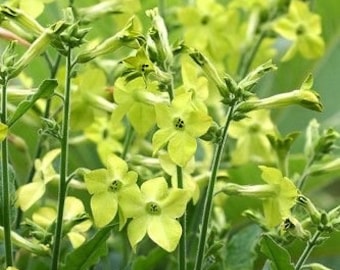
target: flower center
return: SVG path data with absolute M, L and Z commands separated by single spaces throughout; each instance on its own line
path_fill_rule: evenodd
M 209 16 L 206 15 L 202 17 L 201 22 L 202 25 L 207 25 L 210 19 Z
M 148 202 L 146 205 L 146 210 L 148 214 L 153 215 L 160 215 L 161 213 L 161 209 L 159 205 L 157 203 L 153 202 Z
M 120 180 L 116 180 L 112 181 L 108 188 L 108 191 L 113 192 L 118 192 L 121 188 L 123 184 L 122 183 Z
M 304 25 L 300 24 L 296 29 L 296 34 L 299 35 L 297 36 L 302 35 L 306 33 L 306 27 Z
M 184 120 L 182 120 L 182 119 L 178 117 L 174 119 L 174 125 L 177 130 L 184 130 L 185 126 Z
M 256 133 L 260 131 L 261 130 L 261 126 L 259 124 L 255 123 L 251 125 L 250 124 L 249 131 L 251 133 Z

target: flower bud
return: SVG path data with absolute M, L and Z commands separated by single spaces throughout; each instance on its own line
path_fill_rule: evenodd
M 312 264 L 307 264 L 303 266 L 303 269 L 306 270 L 333 270 L 321 264 L 317 263 L 310 263 Z
M 172 50 L 170 46 L 168 38 L 168 34 L 163 18 L 159 15 L 158 8 L 156 8 L 146 11 L 147 16 L 149 16 L 152 20 L 153 24 L 151 29 L 149 32 L 149 34 L 151 38 L 154 42 L 158 55 L 158 62 L 165 63 L 166 65 L 164 66 L 171 66 L 173 61 L 173 55 Z
M 305 240 L 305 241 L 309 240 L 311 235 L 310 235 L 309 231 L 305 230 L 300 222 L 295 218 L 291 216 L 291 217 L 285 219 L 282 225 L 284 231 L 288 232 L 291 235 L 299 239 Z
M 311 166 L 311 168 L 309 170 L 309 175 L 313 175 L 314 176 L 332 172 L 335 171 L 340 170 L 340 158 L 336 158 L 336 159 L 330 161 L 323 164 L 318 164 Z
M 310 199 L 303 195 L 299 195 L 297 199 L 297 203 L 304 207 L 306 209 L 310 216 L 313 223 L 317 225 L 319 225 L 321 221 L 321 213 L 317 210 L 315 206 L 311 201 Z
M 201 53 L 195 50 L 189 50 L 189 55 L 193 60 L 195 63 L 199 65 L 209 80 L 215 84 L 218 90 L 223 98 L 223 102 L 226 103 L 230 102 L 230 98 L 229 96 L 230 92 L 227 86 L 229 84 L 230 85 L 235 85 L 236 87 L 236 84 L 229 75 L 224 79 L 228 81 L 228 84 L 224 81 L 222 80 L 217 71 L 210 61 Z
M 240 185 L 232 183 L 227 183 L 223 188 L 222 190 L 225 194 L 230 195 L 234 195 L 251 197 L 262 198 L 268 198 L 273 197 L 277 195 L 277 190 L 276 190 L 274 185 L 265 184 L 261 185 Z
M 6 5 L 2 5 L 1 7 L 0 5 L 0 11 L 4 16 L 10 20 L 14 21 L 15 23 L 23 28 L 28 32 L 32 32 L 36 35 L 40 35 L 44 32 L 44 28 L 33 18 L 24 12 L 22 10 L 13 8 Z
M 50 29 L 46 29 L 31 45 L 28 49 L 22 56 L 13 66 L 13 70 L 10 75 L 10 78 L 16 77 L 31 61 L 45 51 L 46 49 L 49 45 L 52 39 L 53 35 L 53 31 Z
M 99 56 L 113 52 L 125 45 L 136 49 L 139 47 L 137 40 L 142 36 L 134 31 L 133 30 L 133 17 L 124 28 L 113 36 L 105 40 L 99 44 L 94 48 L 90 48 L 85 50 L 78 55 L 77 60 L 78 63 L 84 63 L 89 61 Z

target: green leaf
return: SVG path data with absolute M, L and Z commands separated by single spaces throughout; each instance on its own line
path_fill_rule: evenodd
M 62 270 L 82 270 L 89 269 L 93 265 L 97 263 L 100 257 L 107 255 L 107 248 L 106 241 L 110 235 L 111 231 L 116 224 L 105 227 L 98 231 L 91 239 L 69 254 L 68 254 L 66 258 L 66 262 Z
M 152 250 L 145 256 L 138 256 L 134 261 L 132 265 L 132 270 L 144 270 L 155 269 L 156 267 L 161 265 L 167 254 L 166 252 L 158 247 Z
M 281 246 L 276 243 L 271 237 L 267 235 L 263 235 L 263 236 L 260 243 L 260 249 L 263 254 L 266 255 L 269 260 L 271 260 L 271 269 L 276 270 L 294 270 L 294 267 L 291 262 L 291 258 L 287 250 Z
M 254 262 L 257 256 L 255 250 L 255 248 L 259 240 L 261 231 L 259 227 L 255 225 L 251 225 L 246 227 L 230 239 L 226 248 L 226 252 L 225 263 L 226 270 L 241 269 L 246 270 L 250 270 L 254 269 Z
M 58 85 L 57 80 L 51 79 L 47 79 L 42 82 L 39 87 L 36 93 L 28 97 L 20 103 L 14 113 L 11 117 L 8 122 L 8 127 L 12 126 L 18 119 L 25 114 L 25 112 L 29 110 L 39 98 L 48 98 L 52 96 L 54 92 L 54 90 L 57 86 Z

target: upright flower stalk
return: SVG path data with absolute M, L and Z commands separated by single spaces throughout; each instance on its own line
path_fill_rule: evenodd
M 224 128 L 223 127 L 222 139 L 215 149 L 212 165 L 211 174 L 209 181 L 204 203 L 204 207 L 202 216 L 202 224 L 200 232 L 199 239 L 198 251 L 196 255 L 195 270 L 201 270 L 204 257 L 205 244 L 206 240 L 209 222 L 211 212 L 212 208 L 213 200 L 214 189 L 218 171 L 220 166 L 224 151 L 224 148 L 227 141 L 227 132 L 231 121 L 233 116 L 235 105 L 233 104 L 229 107 L 228 111 Z
M 2 183 L 1 181 L 2 204 L 1 206 L 3 215 L 4 237 L 6 266 L 12 266 L 13 264 L 12 244 L 11 239 L 11 220 L 10 184 L 8 162 L 9 162 L 8 157 L 8 141 L 5 137 L 1 143 L 1 175 Z M 8 79 L 4 78 L 2 87 L 1 104 L 1 123 L 7 123 L 7 87 Z
M 71 47 L 69 47 L 66 58 L 66 73 L 65 84 L 64 105 L 63 122 L 62 120 L 61 149 L 60 174 L 59 188 L 58 193 L 58 205 L 56 225 L 55 231 L 54 235 L 55 235 L 53 247 L 52 263 L 51 270 L 57 270 L 59 267 L 60 250 L 62 237 L 63 215 L 67 188 L 68 164 L 69 146 L 69 130 L 71 107 L 71 76 L 72 66 L 71 61 L 72 57 L 71 52 Z

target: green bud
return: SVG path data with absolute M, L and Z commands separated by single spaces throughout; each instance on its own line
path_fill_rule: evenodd
M 156 48 L 157 53 L 158 57 L 157 59 L 160 64 L 161 62 L 164 67 L 171 66 L 173 62 L 173 55 L 172 50 L 169 44 L 168 35 L 168 34 L 163 18 L 159 15 L 158 8 L 153 8 L 155 9 L 148 10 L 146 11 L 146 15 L 152 19 L 152 27 L 149 32 L 149 34 L 151 38 L 154 42 L 154 48 Z
M 222 192 L 223 192 L 228 195 L 232 196 L 233 195 L 252 197 L 261 198 L 269 198 L 273 197 L 277 194 L 277 190 L 276 190 L 274 185 L 262 184 L 264 185 L 240 185 L 232 183 L 228 183 L 223 187 Z
M 210 61 L 201 53 L 196 50 L 190 50 L 189 48 L 189 55 L 193 60 L 195 63 L 199 65 L 209 80 L 214 83 L 223 98 L 223 102 L 226 103 L 230 102 L 230 91 L 227 85 L 237 85 L 234 81 L 230 76 L 226 76 L 224 80 L 222 80 L 217 71 Z M 229 81 L 227 83 L 224 81 Z
M 336 158 L 336 159 L 326 162 L 322 164 L 318 164 L 311 166 L 311 168 L 309 170 L 309 175 L 313 175 L 314 176 L 332 172 L 335 171 L 340 170 L 340 158 Z
M 88 24 L 105 16 L 109 14 L 119 14 L 127 11 L 131 12 L 132 11 L 127 9 L 128 5 L 131 9 L 131 7 L 135 9 L 135 6 L 131 4 L 137 4 L 135 3 L 131 3 L 130 7 L 126 2 L 130 2 L 126 0 L 124 1 L 110 0 L 106 0 L 108 1 L 103 1 L 97 4 L 91 5 L 92 6 L 77 9 L 77 16 L 81 21 L 82 24 Z
M 221 139 L 221 127 L 215 122 L 213 122 L 206 133 L 199 138 L 206 141 L 210 141 L 214 143 L 219 143 Z
M 247 91 L 251 89 L 267 72 L 272 71 L 277 69 L 277 68 L 273 63 L 272 65 L 272 60 L 270 60 L 265 63 L 259 66 L 248 74 L 246 77 L 239 82 L 238 87 L 244 91 Z
M 23 28 L 27 31 L 34 34 L 35 35 L 39 36 L 44 32 L 44 28 L 34 19 L 30 16 L 21 10 L 6 5 L 2 5 L 1 7 L 0 5 L 0 13 L 8 19 L 15 22 L 18 25 Z
M 309 231 L 305 230 L 300 222 L 295 218 L 291 216 L 291 217 L 285 219 L 282 225 L 284 231 L 288 232 L 291 235 L 299 239 L 301 239 L 305 241 L 309 240 L 311 236 Z
M 321 213 L 317 210 L 315 206 L 309 198 L 303 195 L 299 195 L 297 198 L 297 203 L 305 208 L 306 210 L 309 214 L 313 223 L 317 225 L 319 225 L 321 221 Z
M 127 46 L 136 49 L 139 47 L 137 40 L 141 38 L 140 34 L 133 31 L 133 16 L 124 28 L 113 36 L 105 40 L 99 44 L 94 48 L 87 49 L 80 53 L 77 58 L 77 63 L 84 63 L 89 61 L 95 58 L 115 51 L 123 46 Z
M 9 75 L 13 72 L 13 66 L 15 62 L 16 55 L 14 52 L 16 43 L 14 42 L 10 42 L 8 46 L 5 49 L 1 56 L 0 61 L 0 81 L 3 85 L 5 79 L 6 80 L 7 80 Z
M 13 70 L 10 75 L 10 78 L 16 77 L 31 61 L 44 52 L 49 45 L 52 39 L 53 33 L 54 32 L 50 29 L 45 29 L 45 31 L 32 43 L 28 49 L 22 56 L 13 66 Z

